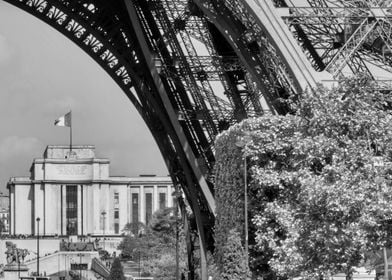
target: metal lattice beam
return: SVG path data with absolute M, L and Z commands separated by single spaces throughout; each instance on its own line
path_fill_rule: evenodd
M 215 207 L 212 170 L 215 162 L 214 140 L 218 133 L 244 118 L 271 113 L 285 114 L 291 111 L 286 101 L 319 82 L 350 73 L 366 72 L 376 80 L 378 72 L 392 73 L 392 28 L 391 1 L 339 0 L 312 0 L 302 1 L 282 0 L 127 0 L 110 2 L 105 0 L 3 0 L 24 10 L 45 22 L 69 38 L 97 62 L 121 88 L 135 106 L 155 138 L 165 160 L 174 183 L 180 184 L 195 214 L 201 243 L 203 280 L 206 279 L 206 250 L 213 250 L 213 238 L 212 225 L 214 221 Z M 388 88 L 391 84 L 384 80 L 380 85 Z

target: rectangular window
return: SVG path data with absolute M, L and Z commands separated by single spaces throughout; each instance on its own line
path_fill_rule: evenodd
M 147 226 L 151 220 L 152 214 L 152 193 L 146 193 L 145 195 L 146 215 L 145 217 L 146 223 Z
M 114 223 L 114 228 L 115 234 L 119 234 L 119 223 Z
M 117 192 L 115 193 L 114 194 L 114 204 L 116 208 L 118 208 L 119 202 L 119 193 Z
M 159 209 L 163 209 L 167 207 L 166 197 L 166 193 L 159 193 Z
M 139 202 L 139 196 L 137 193 L 133 193 L 132 196 L 132 224 L 134 228 L 133 227 L 133 232 L 136 233 L 138 232 L 139 214 L 139 205 L 138 200 Z
M 77 228 L 78 223 L 77 218 L 77 186 L 73 185 L 71 186 L 66 186 L 66 229 L 67 235 L 77 235 L 78 227 Z
M 114 219 L 119 219 L 119 210 L 117 209 L 115 210 L 114 211 Z

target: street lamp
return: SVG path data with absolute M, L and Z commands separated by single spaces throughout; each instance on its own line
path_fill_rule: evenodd
M 247 178 L 247 160 L 245 152 L 243 157 L 244 161 L 244 221 L 244 233 L 245 237 L 244 246 L 245 253 L 246 269 L 248 270 L 249 261 L 248 252 L 248 209 Z M 249 135 L 245 135 L 245 136 L 238 138 L 235 144 L 237 147 L 242 148 L 246 146 L 251 140 L 251 138 Z
M 374 156 L 373 159 L 373 167 L 376 170 L 385 166 L 384 160 L 382 156 Z M 384 280 L 389 278 L 388 273 L 388 264 L 387 249 L 385 246 L 383 249 L 384 268 Z M 380 179 L 379 175 L 376 179 L 380 180 Z
M 141 250 L 139 247 L 138 254 L 138 269 L 139 279 L 141 276 Z
M 18 263 L 18 278 L 20 278 L 20 251 L 18 248 L 16 251 Z
M 84 257 L 84 254 L 80 253 L 79 253 L 76 255 L 80 257 L 79 264 L 79 278 L 82 279 L 82 265 L 81 267 L 82 261 L 82 257 Z
M 179 185 L 175 185 L 175 192 L 172 194 L 174 198 L 175 209 L 173 210 L 175 211 L 174 215 L 175 215 L 176 222 L 175 227 L 176 225 L 176 242 L 175 246 L 176 254 L 176 275 L 175 279 L 178 280 L 179 280 L 179 225 L 178 216 L 179 204 L 179 200 L 181 196 L 180 186 Z
M 101 212 L 103 223 L 103 241 L 104 251 L 105 249 L 105 217 L 107 213 L 105 212 L 107 211 L 103 211 Z
M 40 218 L 38 217 L 36 218 L 37 226 L 37 275 L 41 274 L 39 272 L 39 261 L 40 257 L 39 252 L 39 226 Z

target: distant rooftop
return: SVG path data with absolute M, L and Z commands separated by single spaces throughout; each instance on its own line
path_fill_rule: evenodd
M 83 183 L 87 181 L 98 182 L 105 182 L 111 184 L 125 184 L 132 185 L 149 184 L 153 185 L 166 184 L 171 184 L 171 177 L 152 174 L 141 174 L 138 176 L 110 176 L 109 168 L 110 160 L 105 158 L 95 158 L 95 145 L 78 145 L 72 146 L 72 151 L 70 145 L 48 145 L 43 153 L 43 157 L 34 159 L 30 169 L 30 176 L 25 176 L 11 177 L 7 184 L 7 188 L 12 185 L 29 185 L 36 182 L 58 182 L 62 181 L 67 182 L 71 181 L 74 182 L 79 181 Z
M 48 145 L 45 150 L 44 155 L 43 155 L 45 159 L 55 159 L 78 158 L 83 159 L 94 158 L 95 156 L 95 146 L 93 145 L 78 145 L 72 146 L 72 150 L 71 150 L 69 145 Z

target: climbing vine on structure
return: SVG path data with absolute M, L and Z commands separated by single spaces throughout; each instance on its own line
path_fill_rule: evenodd
M 302 276 L 307 278 L 322 277 L 341 271 L 350 276 L 353 268 L 365 261 L 366 252 L 379 250 L 385 246 L 390 246 L 392 222 L 392 165 L 392 101 L 386 92 L 379 91 L 366 76 L 342 80 L 334 89 L 318 88 L 314 93 L 304 93 L 294 105 L 297 114 L 282 116 L 268 116 L 246 120 L 220 135 L 216 142 L 217 160 L 215 168 L 217 217 L 215 226 L 216 246 L 216 257 L 218 264 L 222 264 L 223 253 L 221 249 L 227 241 L 231 229 L 235 229 L 244 236 L 244 156 L 247 162 L 250 265 L 253 275 L 262 275 L 268 279 Z M 244 148 L 237 147 L 239 139 L 247 139 Z

